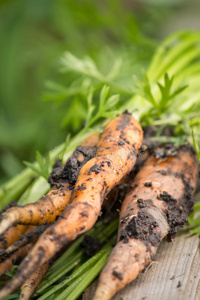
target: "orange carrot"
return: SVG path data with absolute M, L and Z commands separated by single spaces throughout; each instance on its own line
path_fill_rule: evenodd
M 0 225 L 0 234 L 4 233 L 9 227 L 17 223 L 19 224 L 23 224 L 40 225 L 54 222 L 57 215 L 62 212 L 65 208 L 70 198 L 71 194 L 71 185 L 66 182 L 61 184 L 63 185 L 57 190 L 56 186 L 51 189 L 48 194 L 33 204 L 28 204 L 24 206 L 20 207 L 13 207 L 4 213 L 3 218 Z
M 195 190 L 198 173 L 198 162 L 195 153 L 189 147 L 183 146 L 174 157 L 169 157 L 162 161 L 157 160 L 153 157 L 149 158 L 133 181 L 131 190 L 126 196 L 121 210 L 120 219 L 120 225 L 118 235 L 118 242 L 113 250 L 109 259 L 100 276 L 98 286 L 93 300 L 106 300 L 111 299 L 114 294 L 120 290 L 137 277 L 140 273 L 151 261 L 162 239 L 166 236 L 173 238 L 177 231 L 187 220 L 187 216 L 192 212 L 193 206 L 192 194 Z
M 4 233 L 7 229 L 15 224 L 21 224 L 38 225 L 49 224 L 53 223 L 58 215 L 62 213 L 68 203 L 71 196 L 72 184 L 75 184 L 76 177 L 78 172 L 83 164 L 90 159 L 95 156 L 96 152 L 95 148 L 98 142 L 99 138 L 99 134 L 95 133 L 88 137 L 82 144 L 82 146 L 79 146 L 72 156 L 67 162 L 63 170 L 61 167 L 57 172 L 54 171 L 52 176 L 50 176 L 50 180 L 53 185 L 52 189 L 50 190 L 48 194 L 33 204 L 28 204 L 24 206 L 20 207 L 14 207 L 10 208 L 3 213 L 2 220 L 0 224 L 0 234 Z
M 20 286 L 29 275 L 37 268 L 52 258 L 61 248 L 81 234 L 87 231 L 93 226 L 97 219 L 100 212 L 102 203 L 104 198 L 108 193 L 133 167 L 135 163 L 139 149 L 142 144 L 143 133 L 140 125 L 130 114 L 124 114 L 119 116 L 115 119 L 109 122 L 104 131 L 99 142 L 96 156 L 85 164 L 80 171 L 77 181 L 70 200 L 71 204 L 67 206 L 61 218 L 47 229 L 40 238 L 29 255 L 25 259 L 15 277 L 0 291 L 0 299 L 2 299 L 7 295 Z
M 29 278 L 27 278 L 21 288 L 21 292 L 19 298 L 19 300 L 26 300 L 30 299 L 31 296 L 39 285 L 43 277 L 46 273 L 48 271 L 49 265 L 49 261 L 48 261 L 37 269 L 37 270 L 33 272 Z
M 35 226 L 28 225 L 30 226 L 27 226 L 27 229 L 23 236 L 22 236 L 16 241 L 7 248 L 5 249 L 0 249 L 0 261 L 1 263 L 6 260 L 15 252 L 21 248 L 25 246 L 30 243 L 35 243 L 38 239 L 39 237 L 45 230 L 49 225 L 44 225 L 36 227 L 35 229 Z
M 21 258 L 21 261 L 27 254 L 30 249 L 33 245 L 33 241 L 30 240 L 19 247 L 16 247 L 14 251 L 10 252 L 7 252 L 7 249 L 13 245 L 18 242 L 18 240 L 16 241 L 14 240 L 17 238 L 19 237 L 18 234 L 19 228 L 17 232 L 16 232 L 13 230 L 17 228 L 16 227 L 21 227 L 22 227 L 23 231 L 23 232 L 21 230 L 21 236 L 20 236 L 19 240 L 23 239 L 25 237 L 30 234 L 30 232 L 34 230 L 35 227 L 30 225 L 31 226 L 25 226 L 19 225 L 15 227 L 13 227 L 12 227 L 5 233 L 12 231 L 14 237 L 14 233 L 16 233 L 16 237 L 15 239 L 14 238 L 13 238 L 8 241 L 12 242 L 14 241 L 14 243 L 10 245 L 8 244 L 9 247 L 5 249 L 1 248 L 0 251 L 0 274 L 1 274 L 5 271 L 9 271 L 12 267 L 15 262 L 15 261 L 19 261 L 19 258 Z M 22 233 L 23 233 L 24 233 L 23 236 Z
M 27 226 L 21 225 L 17 225 L 17 226 L 9 228 L 2 236 L 1 234 L 0 241 L 0 249 L 5 249 L 20 238 L 26 230 L 27 228 Z
M 22 260 L 28 253 L 31 248 L 32 248 L 33 244 L 31 243 L 21 248 L 13 254 L 10 257 L 0 264 L 0 275 L 4 273 L 6 271 L 10 271 L 13 265 L 19 264 Z

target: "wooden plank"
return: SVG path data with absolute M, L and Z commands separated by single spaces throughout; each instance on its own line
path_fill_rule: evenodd
M 121 291 L 116 294 L 113 298 L 113 300 L 153 300 L 157 299 L 168 300 L 200 300 L 200 263 L 199 240 L 199 236 L 189 236 L 189 234 L 179 234 L 171 244 L 166 241 L 162 242 L 152 263 L 138 278 Z M 91 300 L 96 287 L 96 280 L 85 292 L 83 296 L 83 300 Z

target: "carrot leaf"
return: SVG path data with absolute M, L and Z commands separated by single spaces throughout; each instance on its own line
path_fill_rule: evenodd
M 194 131 L 194 130 L 191 131 L 193 146 L 194 148 L 196 153 L 197 153 L 198 160 L 200 161 L 200 143 L 197 142 L 195 138 Z
M 157 82 L 157 84 L 159 87 L 161 94 L 161 98 L 159 102 L 159 111 L 162 112 L 166 110 L 167 106 L 172 99 L 174 98 L 183 91 L 188 86 L 186 85 L 184 86 L 176 89 L 172 94 L 171 91 L 173 84 L 174 77 L 173 75 L 170 79 L 167 72 L 166 74 L 165 72 L 164 77 L 164 84 L 162 85 L 161 83 Z
M 93 103 L 93 99 L 94 95 L 93 93 L 93 89 L 90 90 L 88 96 L 87 100 L 88 104 L 88 113 L 86 121 L 85 127 L 83 131 L 87 130 L 102 119 L 103 118 L 108 117 L 109 113 L 112 118 L 118 113 L 118 111 L 114 111 L 113 108 L 118 103 L 119 99 L 119 95 L 113 95 L 110 97 L 108 97 L 110 87 L 106 85 L 105 84 L 101 90 L 99 100 L 99 105 L 96 112 L 95 111 L 95 106 Z
M 133 92 L 138 95 L 139 95 L 143 98 L 147 100 L 154 108 L 158 109 L 158 105 L 152 93 L 152 90 L 150 82 L 148 77 L 147 74 L 143 73 L 143 79 L 142 81 L 140 80 L 135 76 L 133 76 L 134 81 L 135 85 L 133 88 Z
M 95 63 L 90 57 L 85 57 L 83 60 L 79 59 L 71 53 L 69 52 L 65 52 L 65 53 L 61 59 L 60 61 L 62 66 L 61 69 L 61 71 L 74 71 L 93 78 L 103 81 L 104 80 L 104 76 L 100 73 Z
M 33 164 L 26 161 L 24 161 L 24 164 L 28 167 L 38 175 L 44 177 L 47 181 L 49 176 L 50 170 L 50 158 L 48 153 L 46 156 L 46 158 L 43 158 L 41 154 L 40 154 L 38 150 L 36 153 L 36 159 L 38 166 L 35 165 L 37 164 Z
M 19 296 L 20 292 L 16 292 L 16 293 L 10 295 L 4 298 L 4 300 L 10 300 L 14 299 L 15 300 L 19 298 Z

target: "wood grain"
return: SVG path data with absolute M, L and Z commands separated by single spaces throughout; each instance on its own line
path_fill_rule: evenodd
M 111 300 L 153 300 L 157 299 L 166 300 L 200 300 L 200 263 L 199 240 L 198 235 L 192 236 L 183 233 L 178 235 L 173 242 L 169 243 L 166 241 L 162 242 L 152 263 L 138 278 L 121 291 L 116 294 Z M 83 296 L 83 300 L 91 300 L 95 290 L 97 282 L 96 280 L 85 292 Z

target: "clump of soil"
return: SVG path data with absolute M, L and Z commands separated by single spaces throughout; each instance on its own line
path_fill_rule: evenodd
M 157 133 L 160 128 L 159 126 L 145 126 L 144 131 L 143 148 L 144 146 L 146 147 L 149 154 L 154 155 L 156 159 L 165 159 L 166 157 L 175 156 L 180 146 L 176 146 L 172 143 L 168 142 L 166 142 L 165 143 L 157 141 L 150 139 L 156 137 Z M 172 126 L 168 126 L 164 128 L 163 128 L 160 134 L 161 137 L 164 136 L 168 138 L 172 137 L 174 134 L 174 127 Z M 192 150 L 194 154 L 194 149 L 189 145 L 184 145 L 180 147 L 192 148 L 190 149 Z
M 185 178 L 184 174 L 180 173 L 174 173 L 169 170 L 168 172 L 159 172 L 164 176 L 171 174 L 178 178 L 182 178 L 181 179 L 184 185 L 184 196 L 179 199 L 175 199 L 169 194 L 165 191 L 157 197 L 160 199 L 165 201 L 167 207 L 166 211 L 166 215 L 167 219 L 170 229 L 167 237 L 169 242 L 173 239 L 179 228 L 183 227 L 184 224 L 188 221 L 187 218 L 193 210 L 194 203 L 192 194 L 193 190 L 193 189 L 189 183 Z
M 113 270 L 112 275 L 119 279 L 119 280 L 123 280 L 123 276 L 122 273 L 118 272 L 115 270 Z
M 48 180 L 51 185 L 55 185 L 59 188 L 61 183 L 64 182 L 68 182 L 72 185 L 75 185 L 78 174 L 83 165 L 88 161 L 93 158 L 96 154 L 96 147 L 82 146 L 78 146 L 73 154 L 67 161 L 63 169 L 62 167 L 58 162 L 55 166 L 55 167 L 50 175 L 49 180 Z
M 19 266 L 22 261 L 23 261 L 24 257 L 22 256 L 18 256 L 16 259 L 12 260 L 13 265 L 15 265 Z
M 148 213 L 148 209 L 146 210 L 145 208 L 140 211 L 139 211 L 137 216 L 133 216 L 132 218 L 121 232 L 120 239 L 121 241 L 122 239 L 124 243 L 128 243 L 129 238 L 133 238 L 137 239 L 142 240 L 147 247 L 149 246 L 149 243 L 154 246 L 158 245 L 160 243 L 161 239 L 161 238 L 160 234 L 156 232 L 155 228 L 159 226 L 155 219 L 152 215 Z
M 101 248 L 100 241 L 98 238 L 95 238 L 88 235 L 85 235 L 82 243 L 81 244 L 82 248 L 84 248 L 85 254 L 89 257 L 91 257 L 95 255 L 100 249 Z

